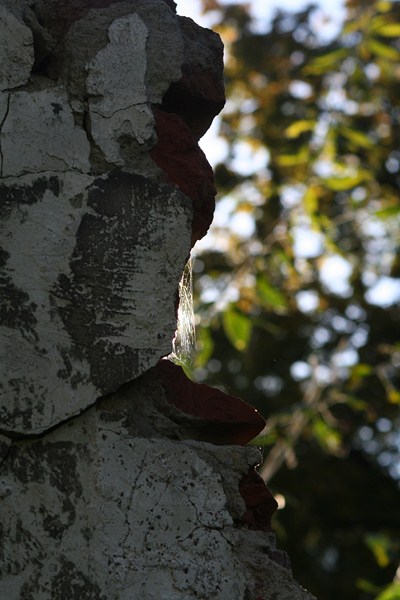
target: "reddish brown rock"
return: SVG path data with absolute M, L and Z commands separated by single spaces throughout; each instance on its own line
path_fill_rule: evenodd
M 245 502 L 246 507 L 246 511 L 243 516 L 243 524 L 249 528 L 258 530 L 271 531 L 271 519 L 277 508 L 277 503 L 263 480 L 253 467 L 249 471 L 242 479 L 239 485 L 239 490 Z
M 177 114 L 165 112 L 155 107 L 153 111 L 155 118 L 155 127 L 158 139 L 157 145 L 151 150 L 150 154 L 155 163 L 164 171 L 166 181 L 174 184 L 187 196 L 193 201 L 194 215 L 192 227 L 192 246 L 199 239 L 205 235 L 211 223 L 215 206 L 215 200 L 216 192 L 213 171 L 200 147 L 198 146 L 197 139 L 183 118 Z
M 150 154 L 155 163 L 163 170 L 167 181 L 176 185 L 193 201 L 194 215 L 192 230 L 192 244 L 205 235 L 211 223 L 214 211 L 216 191 L 212 169 L 197 142 L 210 126 L 214 117 L 221 111 L 225 102 L 225 96 L 223 76 L 223 47 L 219 38 L 214 32 L 201 28 L 190 19 L 181 16 L 179 20 L 183 37 L 185 62 L 181 65 L 182 77 L 172 84 L 163 98 L 161 107 L 154 107 L 155 125 L 158 141 L 157 145 L 151 150 Z
M 225 102 L 225 96 L 223 72 L 223 47 L 218 35 L 211 30 L 199 27 L 194 21 L 186 17 L 180 17 L 179 21 L 184 41 L 184 51 L 185 61 L 182 66 L 182 76 L 180 80 L 172 84 L 170 88 L 163 98 L 163 109 L 169 112 L 173 112 L 182 116 L 198 140 L 210 126 L 214 117 L 222 110 Z
M 187 378 L 182 368 L 167 360 L 161 360 L 154 369 L 166 393 L 168 401 L 185 413 L 195 416 L 202 431 L 204 440 L 218 445 L 231 444 L 244 445 L 260 433 L 265 424 L 263 417 L 252 407 L 236 397 L 204 384 L 198 384 Z
M 184 119 L 197 139 L 201 138 L 209 128 L 214 118 L 222 109 L 225 103 L 225 98 L 223 82 L 220 73 L 216 73 L 200 65 L 186 64 L 182 66 L 182 78 L 177 82 L 172 85 L 163 99 L 162 109 L 168 112 L 172 112 L 181 115 Z

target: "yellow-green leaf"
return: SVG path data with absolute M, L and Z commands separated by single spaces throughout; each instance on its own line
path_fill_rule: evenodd
M 345 23 L 343 27 L 343 34 L 347 35 L 356 31 L 359 31 L 360 27 L 360 22 L 357 20 L 353 20 Z
M 293 123 L 286 129 L 285 133 L 287 137 L 292 139 L 296 138 L 303 133 L 310 131 L 314 128 L 315 120 L 300 120 Z
M 388 392 L 388 401 L 392 404 L 400 404 L 400 391 L 395 389 L 390 389 Z
M 399 51 L 391 46 L 382 43 L 373 38 L 372 38 L 367 42 L 369 50 L 378 56 L 382 57 L 386 59 L 396 61 L 400 60 L 400 51 Z
M 329 425 L 321 417 L 317 417 L 313 419 L 312 429 L 315 437 L 320 446 L 324 449 L 328 451 L 333 452 L 337 451 L 340 447 L 341 443 L 341 437 L 339 432 L 335 429 Z
M 379 15 L 369 20 L 368 24 L 368 28 L 370 32 L 374 32 L 374 33 L 382 27 L 389 23 L 386 16 Z
M 400 583 L 393 583 L 377 596 L 376 600 L 400 600 Z
M 400 36 L 400 23 L 388 23 L 388 24 L 381 26 L 375 30 L 375 33 L 379 34 L 380 36 L 389 37 L 396 37 Z
M 246 349 L 250 340 L 250 338 L 252 327 L 251 321 L 249 317 L 231 307 L 223 313 L 222 321 L 225 334 L 232 345 L 240 351 L 242 351 Z
M 309 63 L 309 64 L 304 70 L 305 73 L 316 73 L 314 74 L 324 73 L 328 69 L 333 69 L 340 61 L 346 57 L 348 53 L 347 49 L 341 48 L 327 53 L 316 58 Z
M 276 160 L 279 165 L 283 167 L 291 167 L 306 163 L 309 159 L 309 153 L 307 148 L 303 148 L 296 154 L 284 154 L 276 157 Z
M 370 364 L 360 363 L 351 368 L 351 375 L 355 377 L 362 378 L 367 377 L 373 374 L 373 368 Z
M 368 135 L 359 131 L 345 127 L 340 127 L 340 133 L 349 140 L 359 147 L 367 148 L 371 148 L 374 142 L 368 137 Z
M 255 438 L 250 442 L 250 445 L 259 446 L 268 446 L 273 444 L 279 439 L 278 432 L 274 429 L 265 434 L 261 434 Z
M 349 190 L 355 187 L 365 180 L 365 176 L 360 174 L 352 176 L 338 177 L 330 177 L 323 180 L 324 184 L 329 188 L 334 191 L 344 191 Z
M 363 399 L 359 398 L 355 396 L 347 395 L 345 400 L 344 403 L 349 405 L 353 410 L 363 412 L 361 411 L 365 411 L 368 407 L 368 402 L 367 402 Z
M 318 200 L 319 198 L 318 188 L 315 186 L 310 186 L 306 191 L 303 197 L 303 205 L 306 213 L 312 218 L 318 210 L 319 204 Z
M 400 212 L 400 205 L 393 205 L 379 210 L 374 213 L 376 217 L 377 217 L 383 220 L 386 219 L 397 216 Z
M 368 592 L 370 594 L 375 594 L 380 592 L 381 591 L 381 587 L 374 584 L 362 578 L 358 578 L 356 581 L 357 588 L 362 591 Z
M 367 546 L 372 552 L 379 567 L 384 568 L 388 566 L 391 561 L 390 556 L 390 552 L 392 543 L 388 535 L 383 534 L 379 533 L 377 534 L 370 534 L 365 536 L 365 542 Z
M 386 0 L 382 0 L 378 2 L 376 6 L 377 11 L 383 13 L 389 12 L 392 8 L 393 6 L 391 1 Z

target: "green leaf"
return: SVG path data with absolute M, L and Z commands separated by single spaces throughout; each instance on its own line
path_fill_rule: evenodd
M 309 162 L 309 153 L 308 148 L 303 148 L 296 154 L 283 154 L 276 157 L 276 161 L 280 166 L 285 167 L 290 167 L 295 166 Z
M 385 568 L 390 564 L 391 560 L 390 556 L 390 552 L 392 545 L 391 539 L 385 534 L 377 533 L 379 534 L 370 534 L 366 535 L 364 539 L 367 546 L 371 551 L 374 555 L 375 559 L 377 563 L 380 568 Z
M 380 592 L 382 588 L 372 583 L 367 580 L 360 578 L 356 581 L 357 588 L 370 594 L 375 594 Z
M 324 184 L 330 189 L 334 191 L 346 191 L 352 189 L 358 185 L 365 180 L 365 175 L 360 173 L 354 176 L 334 177 L 330 177 L 323 179 Z
M 307 67 L 303 71 L 307 74 L 319 74 L 324 73 L 328 70 L 334 69 L 336 65 L 344 59 L 348 54 L 347 49 L 341 48 L 325 54 L 318 57 L 311 61 Z
M 261 434 L 255 438 L 250 442 L 249 441 L 250 445 L 259 446 L 268 446 L 272 445 L 279 439 L 278 432 L 274 429 L 272 429 L 272 430 L 265 434 Z
M 376 597 L 376 600 L 400 600 L 400 583 L 397 582 L 392 584 L 388 587 Z
M 298 137 L 303 133 L 313 130 L 316 122 L 315 120 L 300 120 L 293 123 L 286 129 L 285 133 L 286 137 L 293 139 Z
M 370 364 L 360 363 L 356 365 L 351 369 L 351 375 L 358 378 L 364 378 L 369 376 L 373 374 L 373 368 Z
M 269 307 L 277 309 L 286 309 L 288 306 L 285 296 L 275 287 L 270 284 L 264 276 L 259 276 L 257 279 L 257 292 L 258 296 L 262 303 Z
M 378 56 L 390 60 L 396 61 L 400 60 L 400 51 L 399 51 L 391 46 L 382 43 L 373 38 L 370 38 L 367 43 L 369 50 Z
M 374 215 L 379 218 L 384 220 L 388 218 L 394 217 L 400 214 L 400 205 L 395 205 L 382 209 L 381 209 L 375 212 Z
M 375 30 L 375 33 L 377 33 L 381 36 L 388 37 L 396 37 L 400 36 L 400 24 L 398 23 L 388 23 L 388 24 L 381 26 Z
M 368 29 L 369 32 L 374 32 L 374 33 L 382 27 L 388 24 L 387 16 L 383 16 L 378 14 L 378 15 L 369 20 Z
M 229 308 L 223 313 L 222 322 L 224 331 L 228 339 L 233 346 L 240 351 L 244 351 L 247 347 L 250 340 L 252 325 L 250 318 L 242 313 L 233 308 Z
M 359 147 L 366 148 L 370 148 L 374 144 L 373 140 L 363 133 L 359 131 L 345 127 L 341 127 L 339 131 L 341 135 L 342 135 Z
M 213 339 L 210 332 L 210 328 L 202 327 L 197 330 L 196 350 L 195 365 L 198 369 L 200 367 L 204 367 L 212 356 L 214 345 Z
M 337 451 L 340 447 L 341 443 L 341 437 L 339 432 L 331 426 L 327 424 L 327 422 L 319 416 L 318 416 L 313 419 L 312 429 L 314 435 L 321 448 L 322 448 L 328 451 L 333 452 Z
M 344 403 L 349 405 L 353 410 L 361 412 L 367 410 L 368 406 L 368 402 L 363 399 L 351 395 L 347 395 L 346 400 Z
M 303 206 L 306 213 L 309 217 L 311 221 L 312 225 L 314 229 L 320 231 L 322 226 L 322 221 L 318 214 L 319 209 L 320 187 L 311 185 L 312 186 L 308 187 L 303 197 Z

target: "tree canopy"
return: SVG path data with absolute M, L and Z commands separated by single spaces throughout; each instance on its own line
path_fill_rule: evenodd
M 213 10 L 227 50 L 226 74 L 227 102 L 219 132 L 227 146 L 227 158 L 215 168 L 223 226 L 215 226 L 211 243 L 195 261 L 195 304 L 198 349 L 192 366 L 195 379 L 226 387 L 256 407 L 267 419 L 266 429 L 254 443 L 263 447 L 265 459 L 260 471 L 284 505 L 275 520 L 280 546 L 289 550 L 297 579 L 318 597 L 325 600 L 399 600 L 400 584 L 394 577 L 400 561 L 400 436 L 398 432 L 400 397 L 400 227 L 400 1 L 348 0 L 341 30 L 327 38 L 327 25 L 314 5 L 297 14 L 277 12 L 268 32 L 256 27 L 245 4 L 232 4 L 204 1 L 204 11 Z

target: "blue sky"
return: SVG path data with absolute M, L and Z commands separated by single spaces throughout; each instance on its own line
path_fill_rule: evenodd
M 297 11 L 311 4 L 311 0 L 246 0 L 250 6 L 252 14 L 255 18 L 259 28 L 265 30 L 266 26 L 270 21 L 274 11 L 278 8 L 295 11 Z M 188 16 L 192 18 L 200 24 L 209 25 L 210 21 L 201 15 L 200 4 L 200 0 L 175 0 L 177 4 L 177 8 L 178 14 Z M 344 0 L 313 0 L 313 4 L 320 6 L 322 13 L 329 17 L 332 22 L 333 31 L 336 23 L 342 19 Z M 225 3 L 241 3 L 241 0 L 221 0 Z

